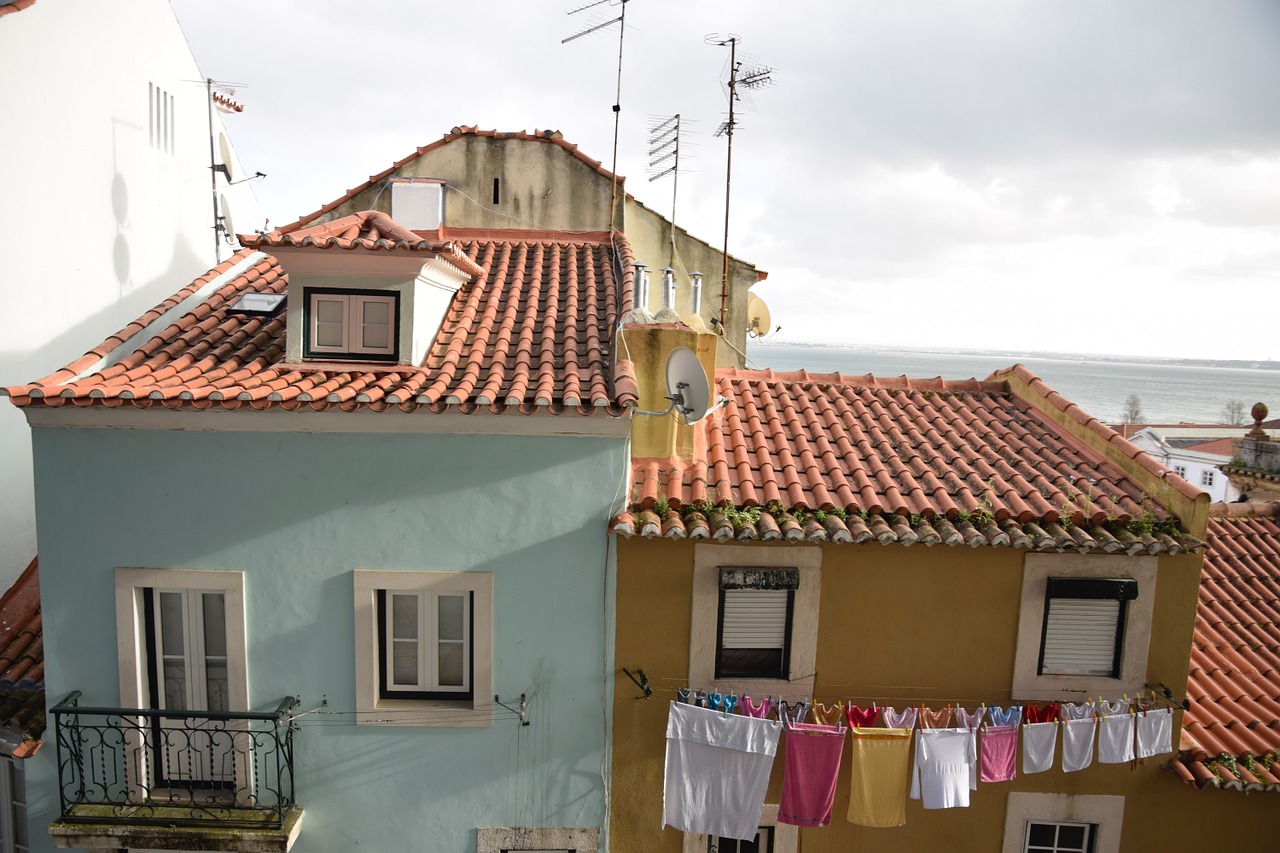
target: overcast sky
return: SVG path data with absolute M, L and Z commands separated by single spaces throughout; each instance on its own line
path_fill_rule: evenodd
M 661 213 L 672 209 L 672 180 L 647 181 L 648 126 L 653 119 L 681 113 L 687 128 L 675 220 L 715 246 L 723 239 L 725 145 L 713 135 L 728 108 L 721 82 L 729 51 L 703 43 L 707 33 L 740 35 L 747 66 L 771 67 L 775 85 L 755 93 L 735 132 L 729 250 L 770 273 L 757 288 L 783 328 L 774 340 L 1254 359 L 1280 358 L 1280 1 L 1258 0 L 933 0 L 895 3 L 859 0 L 627 0 L 618 169 L 632 194 Z M 552 128 L 610 167 L 618 48 L 617 25 L 563 45 L 561 39 L 620 14 L 611 1 L 569 16 L 588 0 L 472 0 L 466 3 L 381 0 L 360 4 L 322 0 L 172 0 L 204 75 L 237 83 L 246 112 L 225 119 L 244 168 L 269 174 L 255 189 L 274 226 L 295 220 L 460 124 L 505 130 Z

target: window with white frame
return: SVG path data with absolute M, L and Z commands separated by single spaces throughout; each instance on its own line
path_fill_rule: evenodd
M 1060 698 L 1064 691 L 1079 691 L 1091 696 L 1102 691 L 1137 692 L 1145 682 L 1156 586 L 1156 558 L 1148 556 L 1027 554 L 1024 565 L 1013 686 L 1015 699 L 1046 700 Z
M 351 291 L 323 288 L 311 288 L 306 291 L 307 334 L 304 346 L 306 356 L 387 360 L 396 358 L 399 329 L 399 293 L 387 293 Z
M 813 547 L 766 549 L 735 545 L 701 544 L 695 546 L 689 676 L 689 684 L 708 689 L 734 689 L 799 695 L 812 688 L 815 668 L 821 573 L 821 550 Z
M 1209 468 L 1201 471 L 1201 484 L 1203 487 L 1210 488 L 1214 486 L 1215 480 L 1215 472 Z
M 1005 826 L 1001 853 L 1119 853 L 1124 809 L 1124 797 L 1111 795 L 1049 794 L 1011 792 L 1008 796 L 1005 811 Z
M 763 569 L 722 567 L 720 573 L 720 594 L 715 672 L 715 678 L 764 678 L 783 679 L 788 677 L 795 592 L 799 585 L 799 571 L 794 568 Z
M 1175 474 L 1183 479 L 1187 479 L 1187 465 L 1175 464 L 1172 466 Z
M 1023 850 L 1027 853 L 1093 853 L 1093 844 L 1094 824 L 1060 821 L 1045 821 L 1027 820 L 1026 825 L 1026 835 Z
M 378 604 L 380 695 L 384 698 L 435 698 L 472 699 L 472 634 L 474 594 L 470 592 L 443 592 L 420 590 L 380 590 L 376 592 Z
M 485 572 L 395 571 L 357 570 L 354 575 L 357 722 L 368 725 L 484 726 L 490 725 L 492 689 L 492 574 Z

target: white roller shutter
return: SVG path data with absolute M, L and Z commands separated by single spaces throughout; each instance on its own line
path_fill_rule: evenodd
M 1114 676 L 1120 615 L 1123 602 L 1117 600 L 1074 598 L 1050 598 L 1047 603 L 1048 610 L 1045 622 L 1041 674 Z
M 727 589 L 723 591 L 724 603 L 721 646 L 727 649 L 783 649 L 786 644 L 787 607 L 789 594 L 786 590 Z

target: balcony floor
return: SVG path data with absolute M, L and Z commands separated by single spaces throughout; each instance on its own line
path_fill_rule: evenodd
M 49 831 L 55 847 L 99 849 L 170 849 L 200 851 L 236 850 L 245 853 L 288 853 L 300 832 L 304 811 L 296 807 L 285 818 L 283 828 L 272 828 L 251 826 L 261 822 L 260 813 L 230 809 L 227 818 L 219 821 L 208 820 L 206 825 L 190 825 L 191 808 L 136 807 L 137 816 L 153 820 L 173 819 L 172 825 L 132 824 L 120 822 L 122 809 L 110 806 L 78 806 L 73 808 L 70 819 L 60 819 L 50 824 Z

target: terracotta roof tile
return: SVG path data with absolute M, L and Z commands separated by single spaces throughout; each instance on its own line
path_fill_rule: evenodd
M 260 318 L 228 313 L 226 309 L 244 292 L 285 293 L 287 277 L 275 258 L 244 249 L 73 363 L 35 383 L 4 389 L 15 405 L 203 409 L 372 410 L 605 414 L 620 417 L 639 397 L 630 361 L 614 362 L 614 331 L 632 301 L 631 248 L 620 234 L 612 245 L 607 235 L 557 237 L 525 234 L 495 238 L 454 230 L 439 240 L 425 240 L 379 213 L 362 213 L 304 231 L 248 238 L 262 248 L 303 245 L 349 251 L 430 252 L 477 278 L 456 294 L 422 365 L 386 365 L 339 362 L 285 363 L 285 313 Z M 247 263 L 246 267 L 184 315 L 128 353 L 124 344 L 210 283 Z
M 9 0 L 11 1 L 0 6 L 0 17 L 21 11 L 35 4 L 36 0 Z
M 1123 528 L 1150 505 L 1157 520 L 1170 519 L 1131 479 L 1020 398 L 1002 381 L 855 377 L 731 369 L 716 373 L 716 393 L 730 401 L 700 424 L 706 443 L 706 458 L 683 463 L 665 459 L 633 459 L 632 509 L 614 519 L 610 529 L 621 535 L 763 540 L 988 545 L 1114 553 L 1177 553 L 1200 544 L 1191 537 L 1131 531 Z M 786 523 L 792 513 L 812 517 L 816 523 Z M 688 508 L 709 503 L 717 508 L 688 516 Z M 653 512 L 664 501 L 673 509 L 661 520 Z
M 1181 754 L 1170 767 L 1190 784 L 1246 790 L 1280 790 L 1280 765 L 1273 764 L 1280 747 L 1280 522 L 1280 503 L 1263 504 L 1216 504 L 1209 523 L 1187 692 L 1192 707 L 1185 714 Z
M 0 725 L 18 731 L 30 745 L 13 753 L 19 757 L 28 757 L 38 746 L 45 728 L 44 670 L 38 563 L 35 559 L 0 600 Z

